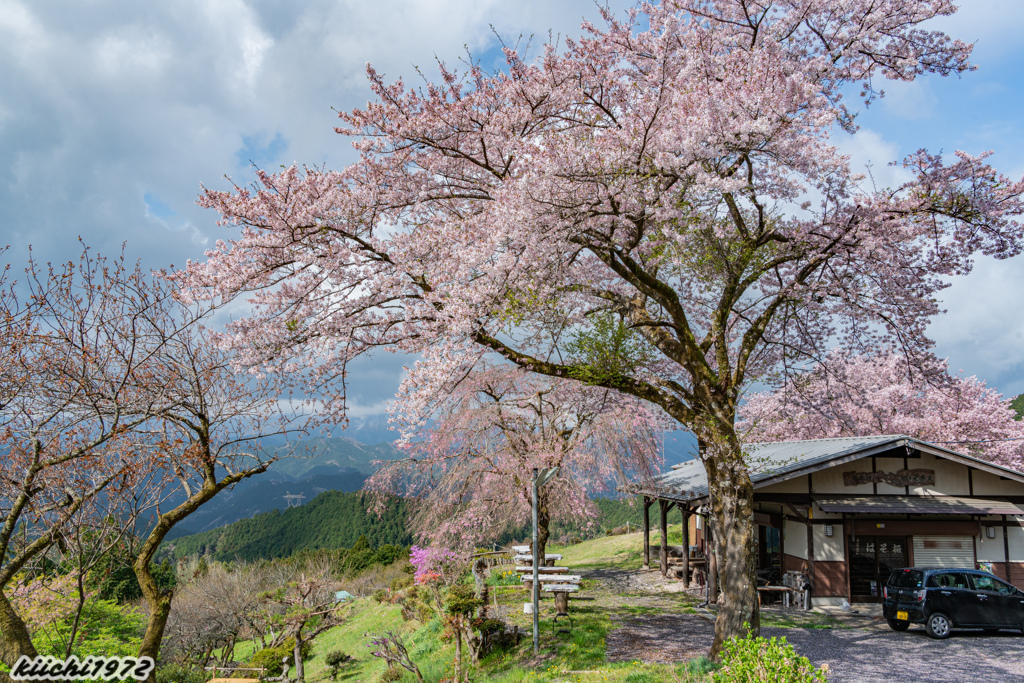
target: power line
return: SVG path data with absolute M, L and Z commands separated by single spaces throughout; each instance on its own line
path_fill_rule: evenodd
M 998 439 L 976 440 L 948 441 L 931 441 L 927 443 L 940 444 L 951 444 L 974 443 L 1008 442 L 1011 441 L 1024 440 L 1024 437 L 1015 437 L 1017 438 Z

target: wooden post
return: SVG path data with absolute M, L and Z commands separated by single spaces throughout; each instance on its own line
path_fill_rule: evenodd
M 643 569 L 650 569 L 650 520 L 649 509 L 652 503 L 651 499 L 645 496 L 643 502 Z
M 683 553 L 682 572 L 683 588 L 689 588 L 689 546 L 690 542 L 689 533 L 689 505 L 684 506 L 680 505 L 682 521 L 682 539 Z
M 1002 515 L 1003 524 L 1004 558 L 1005 562 L 1004 565 L 1006 582 L 1011 583 L 1011 570 L 1008 535 L 1007 515 Z
M 569 593 L 564 591 L 556 591 L 554 594 L 554 598 L 556 613 L 568 613 L 568 601 Z
M 663 577 L 667 576 L 668 566 L 667 519 L 667 505 L 664 499 L 659 500 L 660 520 L 660 531 L 661 535 L 660 542 L 660 570 Z
M 812 502 L 808 508 L 807 516 L 806 520 L 807 534 L 808 577 L 811 588 L 808 594 L 808 603 L 804 609 L 811 609 L 813 594 L 816 587 L 815 572 L 814 549 L 814 532 L 812 520 L 813 506 Z
M 713 533 L 710 524 L 710 514 L 705 523 L 707 555 L 708 576 L 707 580 L 708 600 L 709 604 L 717 604 L 718 583 L 717 568 L 717 555 L 714 542 Z

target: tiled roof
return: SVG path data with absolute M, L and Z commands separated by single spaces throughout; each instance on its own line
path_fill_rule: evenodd
M 834 461 L 838 464 L 906 445 L 911 445 L 961 462 L 974 461 L 981 468 L 1024 481 L 1024 474 L 903 435 L 881 435 L 877 436 L 852 437 L 750 444 L 744 447 L 754 488 L 801 475 L 808 470 L 821 469 Z M 707 478 L 703 465 L 696 459 L 672 467 L 670 471 L 630 489 L 633 493 L 686 501 L 705 497 L 708 492 Z

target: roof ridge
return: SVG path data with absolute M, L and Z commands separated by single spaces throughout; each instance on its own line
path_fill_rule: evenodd
M 805 443 L 831 441 L 841 441 L 863 439 L 901 439 L 899 438 L 912 439 L 924 443 L 928 442 L 903 434 L 889 434 L 885 435 L 858 436 L 842 437 L 833 437 L 814 439 L 786 440 L 774 441 L 752 442 L 747 446 L 760 445 L 771 445 L 783 443 Z

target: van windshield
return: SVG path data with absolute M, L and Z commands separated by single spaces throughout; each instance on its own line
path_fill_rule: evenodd
M 921 588 L 923 584 L 923 572 L 914 570 L 897 570 L 892 572 L 889 578 L 888 585 L 899 588 L 909 588 L 914 589 Z

